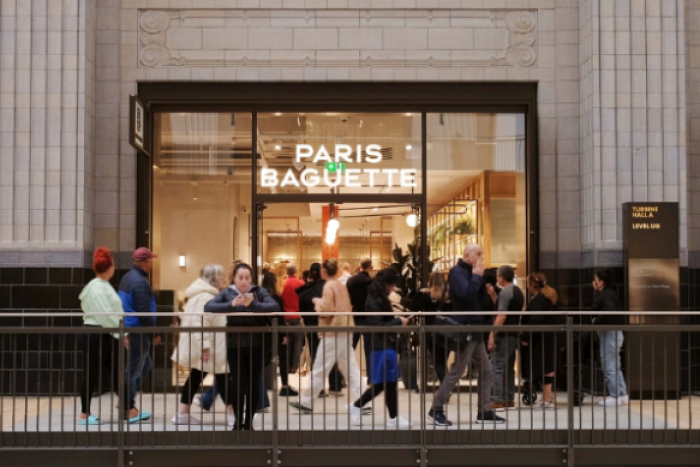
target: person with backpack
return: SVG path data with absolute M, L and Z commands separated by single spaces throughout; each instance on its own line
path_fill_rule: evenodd
M 398 415 L 398 388 L 397 383 L 399 372 L 397 350 L 397 334 L 390 332 L 382 333 L 371 333 L 371 366 L 372 370 L 370 376 L 371 385 L 353 405 L 358 411 L 382 392 L 385 394 L 385 403 L 390 417 L 386 422 L 387 428 L 411 428 L 411 423 Z M 392 312 L 392 305 L 389 298 L 399 280 L 397 273 L 392 269 L 384 269 L 378 273 L 369 288 L 365 306 L 366 316 L 366 325 L 371 326 L 404 326 L 408 323 L 408 319 L 402 316 L 372 315 L 371 312 Z

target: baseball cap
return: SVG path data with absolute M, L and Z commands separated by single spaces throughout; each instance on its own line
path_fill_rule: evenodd
M 137 249 L 136 249 L 133 254 L 132 256 L 132 260 L 143 260 L 151 258 L 157 258 L 158 256 L 145 247 L 141 247 Z

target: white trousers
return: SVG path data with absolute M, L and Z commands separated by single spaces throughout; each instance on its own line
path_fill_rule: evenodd
M 313 366 L 310 384 L 301 392 L 300 403 L 306 407 L 313 408 L 314 395 L 318 395 L 324 388 L 324 384 L 331 370 L 336 363 L 345 377 L 350 394 L 350 402 L 356 401 L 367 388 L 362 380 L 359 366 L 356 361 L 352 345 L 352 333 L 338 333 L 329 337 L 324 335 L 321 339 Z

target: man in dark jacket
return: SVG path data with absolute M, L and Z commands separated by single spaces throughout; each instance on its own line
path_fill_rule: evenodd
M 148 274 L 153 268 L 153 259 L 158 257 L 147 248 L 141 247 L 136 250 L 132 256 L 133 267 L 121 280 L 118 293 L 121 299 L 123 308 L 126 315 L 124 322 L 126 328 L 143 328 L 154 327 L 156 323 L 156 306 L 155 297 L 148 279 Z M 151 345 L 158 345 L 160 339 L 151 333 L 135 333 L 129 336 L 129 357 L 126 376 L 129 381 L 130 399 L 132 408 L 134 407 L 136 394 L 140 389 L 143 381 L 148 377 L 152 366 L 151 359 Z M 130 422 L 149 419 L 151 414 L 142 410 L 138 416 L 129 420 Z M 130 316 L 129 313 L 151 313 L 153 316 Z
M 310 268 L 309 273 L 309 282 L 296 289 L 296 292 L 299 297 L 299 313 L 315 313 L 314 298 L 321 298 L 323 293 L 323 288 L 326 281 L 321 278 L 321 263 L 313 263 Z M 329 391 L 337 395 L 342 392 L 341 377 L 339 370 L 334 366 L 329 373 Z M 317 332 L 311 332 L 306 335 L 311 348 L 309 352 L 313 361 L 316 356 L 316 352 L 320 344 L 320 340 Z M 301 316 L 305 325 L 315 327 L 319 325 L 318 316 Z M 327 395 L 325 391 L 321 390 L 320 396 L 322 397 Z
M 368 289 L 372 281 L 370 274 L 373 267 L 372 260 L 367 257 L 361 260 L 361 271 L 357 274 L 348 279 L 347 286 L 351 302 L 354 315 L 354 321 L 356 325 L 361 326 L 367 325 L 367 319 L 363 315 L 368 294 Z M 368 333 L 363 334 L 356 331 L 353 335 L 353 349 L 355 349 L 361 337 L 363 337 L 363 347 L 365 358 L 366 371 L 367 375 L 371 375 L 370 365 L 371 345 L 372 335 Z
M 428 415 L 437 425 L 449 427 L 452 423 L 445 416 L 444 407 L 450 394 L 461 378 L 470 362 L 475 361 L 478 372 L 478 406 L 477 423 L 505 423 L 504 419 L 493 413 L 490 407 L 490 397 L 492 380 L 491 367 L 480 332 L 472 332 L 470 336 L 470 340 L 466 343 L 462 343 L 456 360 L 447 374 L 434 398 L 432 407 Z M 449 293 L 453 311 L 474 313 L 466 315 L 453 315 L 452 319 L 461 325 L 479 325 L 485 323 L 485 318 L 483 314 L 486 292 L 483 280 L 484 269 L 483 252 L 482 248 L 476 244 L 468 244 L 465 248 L 463 256 L 455 267 L 451 269 L 448 277 Z

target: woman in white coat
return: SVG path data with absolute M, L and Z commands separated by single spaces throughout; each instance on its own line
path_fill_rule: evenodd
M 206 328 L 218 327 L 222 328 L 226 327 L 226 316 L 212 313 L 204 313 L 204 305 L 226 288 L 226 277 L 223 267 L 217 264 L 209 264 L 202 270 L 201 277 L 192 283 L 186 290 L 187 303 L 181 321 L 181 328 L 203 328 L 202 331 L 180 333 L 178 346 L 171 359 L 181 366 L 190 369 L 190 375 L 182 388 L 179 413 L 174 416 L 172 420 L 176 425 L 200 425 L 200 421 L 190 415 L 190 407 L 197 391 L 208 373 L 214 373 L 217 385 L 221 390 L 221 395 L 227 405 L 229 426 L 235 423 L 232 407 L 226 399 L 228 381 L 227 349 L 225 332 L 208 332 Z

